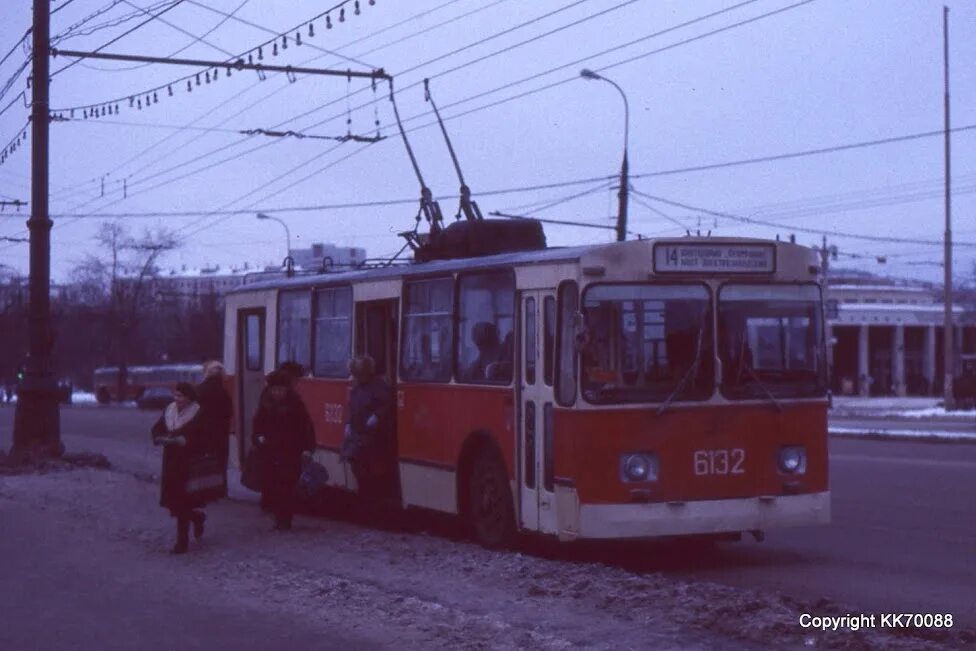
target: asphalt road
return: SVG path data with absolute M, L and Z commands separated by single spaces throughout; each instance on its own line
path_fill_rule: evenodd
M 915 612 L 920 613 L 952 613 L 957 624 L 976 627 L 976 444 L 950 444 L 832 438 L 830 445 L 833 521 L 830 526 L 768 532 L 766 541 L 723 544 L 711 553 L 689 552 L 684 544 L 583 547 L 561 551 L 544 550 L 540 552 L 582 562 L 605 562 L 641 572 L 657 572 L 749 588 L 774 591 L 812 602 L 824 598 L 851 607 L 855 613 Z M 154 458 L 147 454 L 148 429 L 155 415 L 129 409 L 76 407 L 62 410 L 62 433 L 69 450 L 106 450 L 117 464 L 138 472 L 153 471 Z M 9 447 L 13 409 L 1 409 L 0 414 L 0 446 Z M 917 430 L 927 425 L 913 421 Z

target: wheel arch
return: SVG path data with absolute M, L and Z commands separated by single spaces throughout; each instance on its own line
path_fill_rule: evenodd
M 468 517 L 470 485 L 470 476 L 476 459 L 484 453 L 494 454 L 502 465 L 508 476 L 508 469 L 505 463 L 501 448 L 494 436 L 488 430 L 481 429 L 470 432 L 465 439 L 458 458 L 456 480 L 456 494 L 459 514 L 464 518 Z

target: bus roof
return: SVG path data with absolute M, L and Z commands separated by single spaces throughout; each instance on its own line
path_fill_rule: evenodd
M 561 262 L 578 261 L 585 255 L 603 251 L 608 252 L 615 247 L 630 246 L 639 241 L 648 246 L 658 243 L 697 244 L 711 243 L 772 244 L 780 248 L 810 249 L 806 246 L 783 241 L 754 238 L 726 237 L 703 237 L 691 236 L 637 240 L 571 247 L 559 247 L 470 258 L 465 258 L 367 268 L 334 273 L 321 273 L 263 280 L 242 285 L 232 290 L 228 294 L 238 294 L 267 289 L 300 289 L 314 286 L 348 284 L 360 281 L 390 279 L 408 276 L 435 274 L 475 269 L 490 269 L 496 267 L 523 266 Z
M 314 285 L 333 284 L 346 284 L 361 280 L 377 280 L 405 276 L 434 274 L 462 270 L 550 263 L 578 259 L 582 254 L 595 248 L 594 246 L 580 246 L 576 247 L 555 247 L 542 250 L 517 252 L 478 257 L 376 267 L 333 273 L 310 274 L 289 278 L 264 280 L 240 286 L 227 293 L 232 294 L 243 293 L 256 290 L 278 288 L 301 288 Z

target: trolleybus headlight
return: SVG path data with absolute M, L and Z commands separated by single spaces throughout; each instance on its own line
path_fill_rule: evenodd
M 806 467 L 806 455 L 805 448 L 801 446 L 785 446 L 780 449 L 779 458 L 779 466 L 782 472 L 793 474 L 804 474 Z
M 620 461 L 620 473 L 622 481 L 629 482 L 657 481 L 659 466 L 657 455 L 650 453 L 632 453 L 622 455 Z

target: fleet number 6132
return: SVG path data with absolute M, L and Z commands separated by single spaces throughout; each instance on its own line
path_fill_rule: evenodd
M 743 464 L 745 457 L 745 451 L 741 448 L 726 449 L 698 450 L 693 453 L 693 462 L 695 475 L 699 476 L 716 475 L 735 475 L 744 474 Z

